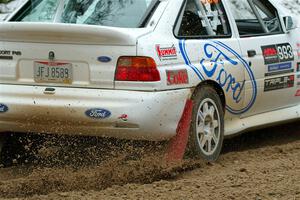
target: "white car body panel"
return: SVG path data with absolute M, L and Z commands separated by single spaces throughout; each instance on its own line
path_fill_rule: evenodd
M 68 87 L 83 87 L 106 88 L 114 88 L 114 76 L 117 60 L 120 55 L 135 54 L 136 50 L 135 46 L 119 46 L 103 45 L 99 46 L 95 45 L 87 45 L 71 44 L 67 45 L 63 44 L 23 43 L 22 44 L 14 42 L 2 42 L 2 48 L 11 52 L 13 51 L 18 52 L 22 55 L 12 55 L 14 59 L 12 60 L 0 60 L 1 66 L 1 73 L 0 75 L 2 83 L 15 84 L 13 83 L 23 84 L 46 85 L 42 83 L 35 83 L 33 75 L 33 65 L 35 61 L 47 61 L 48 59 L 49 50 L 54 51 L 56 56 L 55 60 L 58 62 L 62 62 L 71 63 L 73 66 L 73 83 Z M 111 54 L 111 52 L 118 52 L 113 56 L 111 56 L 112 61 L 109 63 L 99 63 L 96 58 L 102 55 L 105 56 Z M 51 83 L 48 86 L 58 86 L 61 84 Z
M 1 116 L 0 131 L 5 131 L 22 132 L 25 130 L 29 132 L 37 132 L 67 134 L 90 135 L 142 140 L 164 140 L 173 137 L 176 133 L 177 124 L 179 120 L 187 98 L 189 98 L 190 90 L 188 89 L 154 92 L 127 91 L 72 88 L 57 87 L 53 93 L 45 93 L 45 87 L 37 86 L 23 86 L 17 87 L 13 85 L 0 85 L 1 97 L 1 102 L 10 106 L 6 115 Z M 86 115 L 86 110 L 95 108 L 103 108 L 111 113 L 110 118 L 101 119 Z
M 275 110 L 268 112 L 263 113 L 254 115 L 240 119 L 237 118 L 230 120 L 225 121 L 225 130 L 226 136 L 229 136 L 244 132 L 245 131 L 254 130 L 258 128 L 268 127 L 272 125 L 279 125 L 288 122 L 299 120 L 300 114 L 300 105 L 296 105 L 291 107 Z
M 264 89 L 265 80 L 275 78 L 282 75 L 281 74 L 265 75 L 269 73 L 268 69 L 269 65 L 264 65 L 264 59 L 262 54 L 258 54 L 252 58 L 248 58 L 248 62 L 251 62 L 252 66 L 252 71 L 256 81 L 257 85 L 257 96 L 256 101 L 261 103 L 256 103 L 251 110 L 243 115 L 243 117 L 266 112 L 271 111 L 275 109 L 285 108 L 291 106 L 300 101 L 296 98 L 279 98 L 277 97 L 286 96 L 293 97 L 295 93 L 295 88 L 293 87 L 288 88 L 280 90 L 276 90 L 268 92 L 265 92 Z M 252 49 L 257 52 L 261 51 L 261 46 L 266 46 L 274 44 L 281 44 L 289 42 L 287 35 L 285 38 L 285 34 L 279 34 L 272 37 L 266 36 L 247 38 L 243 38 L 239 39 L 240 45 L 241 43 L 242 55 L 243 57 L 247 57 L 247 50 Z M 291 44 L 293 49 L 294 58 L 297 58 L 296 43 Z M 290 69 L 294 69 L 297 63 L 297 59 L 293 60 L 295 61 L 291 61 Z M 284 74 L 284 76 L 294 76 L 294 71 L 291 71 Z M 251 95 L 251 90 L 246 90 L 246 98 Z M 251 88 L 250 84 L 247 80 L 246 88 Z M 260 67 L 253 67 L 255 66 L 262 66 Z
M 225 123 L 225 135 L 229 136 L 246 130 L 283 122 L 298 119 L 300 110 L 299 102 L 300 90 L 300 73 L 297 66 L 300 61 L 300 32 L 299 28 L 281 34 L 269 36 L 239 38 L 238 30 L 233 17 L 225 0 L 224 5 L 229 20 L 232 33 L 231 38 L 201 39 L 187 40 L 174 37 L 173 28 L 183 4 L 183 0 L 170 0 L 161 2 L 145 28 L 117 28 L 96 26 L 61 24 L 20 22 L 8 22 L 0 23 L 0 52 L 9 51 L 12 60 L 0 59 L 0 131 L 40 132 L 64 134 L 77 134 L 113 137 L 130 139 L 163 140 L 172 138 L 176 133 L 176 129 L 184 108 L 186 100 L 190 99 L 193 91 L 198 85 L 204 82 L 209 82 L 221 85 L 224 93 L 226 102 Z M 292 46 L 294 58 L 290 63 L 293 71 L 283 75 L 294 75 L 293 87 L 268 92 L 264 91 L 266 78 L 265 74 L 269 67 L 263 63 L 262 47 L 268 45 L 288 43 Z M 114 80 L 117 61 L 120 56 L 147 56 L 153 58 L 157 65 L 161 80 L 154 82 L 127 82 Z M 33 72 L 34 61 L 48 61 L 49 51 L 55 51 L 55 61 L 70 63 L 73 65 L 73 83 L 68 85 L 53 83 L 38 83 L 34 81 Z M 167 71 L 175 71 L 186 70 L 188 77 L 188 82 L 181 84 L 168 84 Z M 110 117 L 101 119 L 92 119 L 85 114 L 89 109 L 103 108 L 111 113 Z M 221 62 L 223 68 L 216 67 L 215 71 L 209 53 L 203 54 L 211 51 L 218 66 Z M 100 56 L 108 57 L 112 60 L 103 64 L 96 59 Z M 256 50 L 257 54 L 254 58 L 248 58 L 246 50 Z M 166 48 L 171 56 L 166 57 L 162 52 Z M 45 88 L 52 88 L 55 92 L 48 94 Z M 125 115 L 129 118 L 124 119 L 120 116 Z

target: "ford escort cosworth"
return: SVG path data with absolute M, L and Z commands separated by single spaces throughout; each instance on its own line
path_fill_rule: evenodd
M 187 149 L 195 156 L 214 162 L 220 154 L 224 137 L 248 130 L 299 119 L 300 107 L 300 31 L 296 18 L 284 12 L 270 1 L 266 0 L 85 0 L 78 1 L 65 0 L 28 0 L 0 25 L 0 150 L 4 141 L 6 132 L 24 132 L 99 136 L 134 140 L 167 141 L 187 144 Z

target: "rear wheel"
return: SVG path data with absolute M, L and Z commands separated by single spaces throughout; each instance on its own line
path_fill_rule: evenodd
M 202 86 L 195 94 L 193 98 L 194 102 L 192 117 L 192 121 L 190 131 L 188 146 L 190 154 L 196 157 L 200 157 L 208 161 L 216 161 L 221 151 L 223 142 L 224 134 L 224 113 L 222 104 L 219 96 L 213 88 L 209 86 Z

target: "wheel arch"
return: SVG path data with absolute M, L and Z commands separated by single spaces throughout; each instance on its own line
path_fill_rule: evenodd
M 211 86 L 217 93 L 220 98 L 223 108 L 223 109 L 225 113 L 226 101 L 225 94 L 221 86 L 216 82 L 212 80 L 206 80 L 204 81 L 203 81 L 196 86 L 192 94 L 192 99 L 195 95 L 195 94 L 201 90 L 201 87 L 206 86 Z

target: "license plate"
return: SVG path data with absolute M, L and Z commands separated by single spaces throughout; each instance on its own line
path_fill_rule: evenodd
M 34 62 L 34 80 L 37 82 L 43 82 L 58 83 L 71 84 L 72 82 L 72 64 L 70 63 L 50 62 L 43 62 L 38 61 Z

